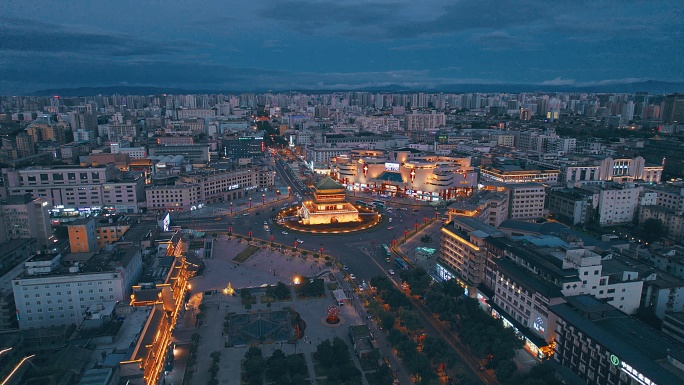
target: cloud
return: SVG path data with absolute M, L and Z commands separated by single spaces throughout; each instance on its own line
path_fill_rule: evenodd
M 0 17 L 0 30 L 2 30 L 2 39 L 0 39 L 0 51 L 73 53 L 77 54 L 108 55 L 119 57 L 173 54 L 185 51 L 190 48 L 206 47 L 206 44 L 200 44 L 187 40 L 176 40 L 164 42 L 156 42 L 150 41 L 126 34 L 100 30 L 94 28 L 74 25 L 69 26 L 26 19 Z
M 564 79 L 560 77 L 558 77 L 553 79 L 544 81 L 539 84 L 543 85 L 547 85 L 564 86 L 577 84 L 576 83 L 574 79 Z
M 445 46 L 436 46 L 430 43 L 424 42 L 426 43 L 411 44 L 392 47 L 389 48 L 389 50 L 394 51 L 411 51 L 426 50 L 440 48 L 445 48 Z

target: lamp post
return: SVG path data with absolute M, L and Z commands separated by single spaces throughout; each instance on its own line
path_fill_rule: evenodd
M 232 216 L 233 212 L 233 203 L 231 200 L 230 205 L 230 213 Z
M 266 204 L 265 203 L 265 194 L 262 194 L 262 205 Z
M 252 199 L 253 198 L 249 197 L 249 207 L 251 210 L 252 206 Z

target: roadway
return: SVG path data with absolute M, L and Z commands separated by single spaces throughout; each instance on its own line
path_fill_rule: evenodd
M 416 224 L 422 225 L 425 218 L 432 218 L 435 214 L 435 208 L 405 200 L 398 202 L 387 200 L 387 215 L 392 218 L 392 222 L 358 233 L 343 235 L 326 235 L 298 233 L 283 229 L 277 226 L 272 218 L 280 208 L 301 201 L 296 195 L 305 196 L 303 184 L 282 160 L 276 157 L 275 162 L 276 173 L 292 190 L 293 195 L 279 202 L 253 203 L 253 207 L 238 214 L 205 217 L 174 219 L 172 224 L 207 232 L 216 231 L 227 231 L 230 227 L 234 233 L 246 236 L 251 231 L 253 237 L 291 246 L 298 240 L 297 248 L 315 252 L 324 249 L 324 253 L 332 256 L 348 267 L 348 272 L 356 276 L 357 284 L 368 283 L 372 277 L 380 275 L 389 277 L 399 289 L 401 284 L 398 274 L 392 276 L 388 271 L 397 269 L 391 258 L 391 263 L 386 263 L 386 257 L 380 248 L 381 244 L 391 245 L 393 240 L 400 240 L 405 231 L 414 232 Z M 454 333 L 440 321 L 417 299 L 411 298 L 412 303 L 423 319 L 426 333 L 432 337 L 444 339 L 460 356 L 473 376 L 490 385 L 495 385 L 499 383 L 491 371 L 479 371 L 480 363 L 476 357 L 471 356 Z M 349 201 L 361 200 L 370 201 L 379 199 L 367 194 L 348 196 Z

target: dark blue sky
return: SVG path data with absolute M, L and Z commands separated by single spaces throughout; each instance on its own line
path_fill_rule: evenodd
M 2 6 L 0 17 L 0 94 L 24 93 L 47 88 L 122 85 L 142 85 L 224 90 L 275 89 L 330 89 L 395 85 L 419 88 L 442 87 L 449 84 L 484 84 L 517 83 L 548 85 L 596 85 L 637 82 L 645 80 L 684 81 L 684 0 L 585 0 L 562 1 L 532 0 L 388 0 L 368 1 L 266 0 L 262 1 L 178 0 L 58 1 L 12 0 Z

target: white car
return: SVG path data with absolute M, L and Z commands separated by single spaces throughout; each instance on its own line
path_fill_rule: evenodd
M 298 239 L 297 238 L 297 242 L 300 244 L 304 243 L 302 240 Z
M 343 268 L 344 271 L 348 271 L 348 266 L 346 265 L 344 265 Z
M 395 274 L 394 270 L 390 269 L 388 271 L 390 275 L 394 275 Z
M 355 275 L 353 274 L 349 274 L 350 279 L 354 280 L 355 279 L 356 279 Z
M 288 235 L 289 233 L 286 231 L 282 231 L 283 236 L 284 235 Z
M 268 225 L 268 222 L 266 221 L 264 221 L 264 225 Z

